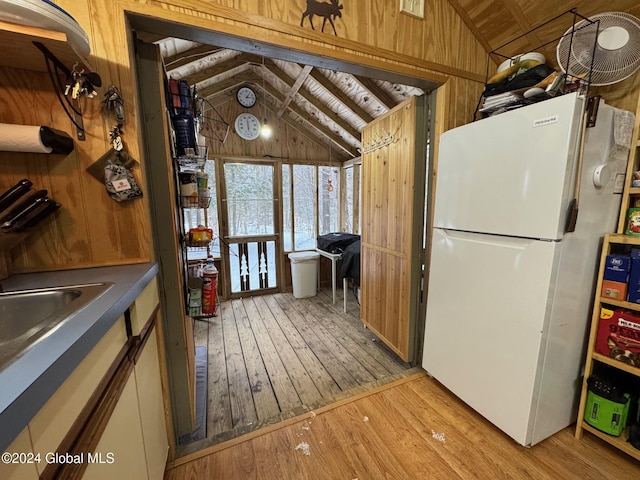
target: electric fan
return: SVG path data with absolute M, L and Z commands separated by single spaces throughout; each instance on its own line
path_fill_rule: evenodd
M 592 85 L 597 86 L 614 84 L 632 75 L 640 66 L 640 20 L 632 15 L 621 12 L 605 12 L 590 17 L 577 23 L 566 31 L 556 48 L 558 64 L 567 75 L 583 79 Z

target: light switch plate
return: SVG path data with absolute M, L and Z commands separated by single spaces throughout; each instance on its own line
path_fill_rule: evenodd
M 400 0 L 400 12 L 419 18 L 424 18 L 424 0 Z

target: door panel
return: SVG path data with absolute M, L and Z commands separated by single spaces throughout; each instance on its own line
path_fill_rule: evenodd
M 410 98 L 383 116 L 378 118 L 364 128 L 362 135 L 363 152 L 362 161 L 362 234 L 361 263 L 361 320 L 404 360 L 410 362 L 415 360 L 416 340 L 416 325 L 420 296 L 420 285 L 422 265 L 422 244 L 426 159 L 426 96 Z M 376 148 L 371 147 L 375 142 L 393 136 L 389 144 Z
M 529 444 L 531 440 L 526 437 L 539 381 L 539 365 L 545 355 L 544 336 L 551 313 L 548 299 L 553 287 L 549 288 L 560 250 L 560 243 L 436 229 L 433 232 L 428 304 L 424 340 L 423 368 L 473 408 L 523 445 Z M 497 402 L 495 392 L 502 392 Z M 496 375 L 496 364 L 501 367 Z
M 224 161 L 223 176 L 223 204 L 227 205 L 222 214 L 224 219 L 222 232 L 225 237 L 224 245 L 225 271 L 229 276 L 223 280 L 230 286 L 231 298 L 237 298 L 252 292 L 264 293 L 268 290 L 278 291 L 278 261 L 277 254 L 280 250 L 278 237 L 275 232 L 279 230 L 276 212 L 276 189 L 275 168 L 273 164 Z
M 434 227 L 533 238 L 558 239 L 562 238 L 566 221 L 566 214 L 573 192 L 571 187 L 574 177 L 576 146 L 579 138 L 582 101 L 571 94 L 533 105 L 531 109 L 519 109 L 478 122 L 471 123 L 446 132 L 440 137 L 434 221 Z M 536 120 L 555 119 L 541 126 L 536 126 Z

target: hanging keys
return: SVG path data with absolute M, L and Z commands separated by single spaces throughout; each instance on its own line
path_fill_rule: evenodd
M 125 120 L 124 107 L 124 103 L 119 91 L 116 86 L 112 85 L 105 94 L 103 100 L 102 105 L 105 110 L 112 111 L 119 125 L 123 125 Z
M 124 147 L 121 136 L 122 132 L 119 126 L 115 125 L 110 133 L 110 139 L 112 147 L 116 152 L 121 152 Z
M 66 97 L 70 95 L 75 100 L 84 95 L 90 98 L 94 98 L 97 94 L 96 87 L 100 87 L 102 83 L 99 75 L 94 72 L 85 72 L 83 68 L 81 71 L 76 70 L 77 63 L 66 80 L 64 93 Z

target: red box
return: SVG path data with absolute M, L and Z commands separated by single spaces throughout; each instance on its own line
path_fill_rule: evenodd
M 596 340 L 595 349 L 596 352 L 636 367 L 640 367 L 640 315 L 626 310 L 620 309 L 613 310 L 603 307 L 601 310 Z

